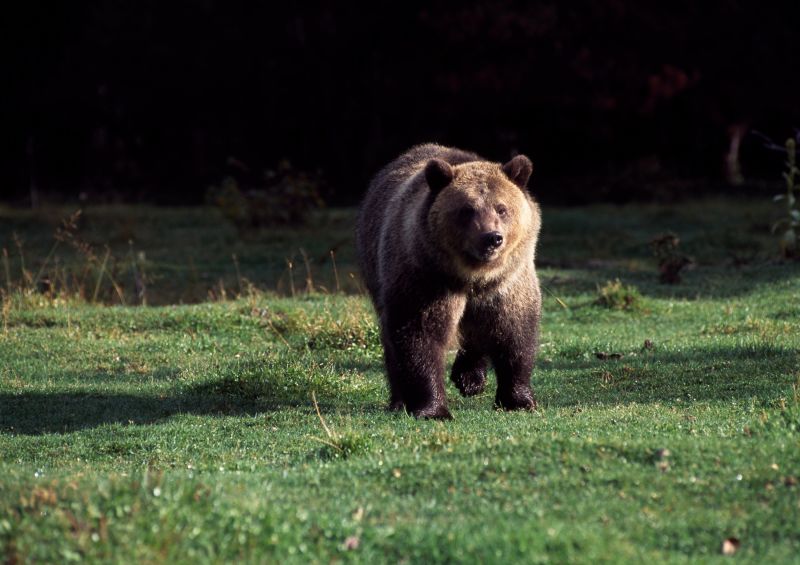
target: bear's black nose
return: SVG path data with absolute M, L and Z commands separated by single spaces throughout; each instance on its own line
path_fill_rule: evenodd
M 483 235 L 482 238 L 483 245 L 488 249 L 493 249 L 497 248 L 501 246 L 503 242 L 503 237 L 501 233 L 494 231 L 495 232 L 490 232 Z

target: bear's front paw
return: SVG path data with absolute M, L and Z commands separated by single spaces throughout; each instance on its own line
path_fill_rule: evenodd
M 463 396 L 467 397 L 479 394 L 484 391 L 486 384 L 486 371 L 482 368 L 475 368 L 475 369 L 464 371 L 457 373 L 454 372 L 451 376 L 452 381 Z
M 515 390 L 502 393 L 498 390 L 495 402 L 495 407 L 506 410 L 527 410 L 532 411 L 537 409 L 537 403 L 530 388 L 525 389 Z
M 453 365 L 450 377 L 453 382 L 463 396 L 467 397 L 477 395 L 484 391 L 486 384 L 486 379 L 487 363 L 485 358 L 476 355 L 462 350 L 457 355 Z

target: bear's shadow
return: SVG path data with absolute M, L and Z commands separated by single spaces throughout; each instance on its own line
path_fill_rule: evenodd
M 311 393 L 313 389 L 320 409 L 325 413 L 334 413 L 346 410 L 357 402 L 361 413 L 384 411 L 382 405 L 361 396 L 344 401 L 336 401 L 344 394 L 334 383 L 316 383 L 312 386 L 301 382 L 287 383 L 278 376 L 266 373 L 251 375 L 246 378 L 226 377 L 189 385 L 178 384 L 162 394 L 142 394 L 98 391 L 97 380 L 113 378 L 116 382 L 125 381 L 148 381 L 148 375 L 116 374 L 112 376 L 105 374 L 85 375 L 66 371 L 52 377 L 54 382 L 92 382 L 95 390 L 0 392 L 0 433 L 31 435 L 50 433 L 66 433 L 108 424 L 146 425 L 161 422 L 177 415 L 186 414 L 221 416 L 245 416 L 300 407 L 314 413 Z M 154 370 L 151 376 L 169 379 L 178 369 L 162 367 Z

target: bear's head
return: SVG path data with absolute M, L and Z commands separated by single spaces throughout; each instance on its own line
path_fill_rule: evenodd
M 475 161 L 454 165 L 440 159 L 432 159 L 425 165 L 424 176 L 433 199 L 428 215 L 428 227 L 438 246 L 452 262 L 458 271 L 470 278 L 509 268 L 508 262 L 532 259 L 540 223 L 538 207 L 526 188 L 534 166 L 526 156 L 518 155 L 504 165 L 483 161 Z

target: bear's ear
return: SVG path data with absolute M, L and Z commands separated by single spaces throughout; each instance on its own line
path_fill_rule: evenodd
M 425 177 L 430 189 L 435 195 L 452 181 L 454 174 L 452 166 L 443 160 L 434 158 L 429 161 L 425 168 Z
M 533 169 L 533 165 L 530 159 L 523 155 L 517 155 L 508 162 L 502 167 L 503 171 L 513 183 L 525 190 Z

